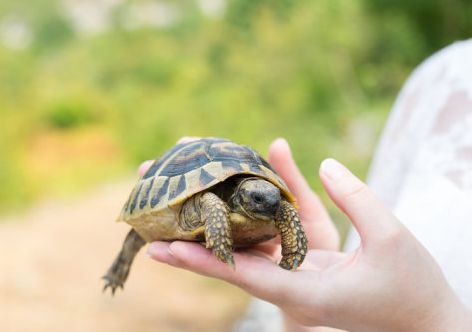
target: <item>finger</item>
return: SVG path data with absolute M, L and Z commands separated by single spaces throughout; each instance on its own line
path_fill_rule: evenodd
M 170 243 L 170 242 L 159 241 L 155 241 L 150 244 L 147 249 L 146 254 L 153 259 L 162 262 L 172 265 L 176 265 L 177 261 L 173 256 L 169 249 Z
M 320 170 L 320 177 L 330 197 L 334 202 L 349 218 L 358 232 L 364 244 L 373 243 L 397 233 L 401 225 L 375 194 L 360 180 L 351 173 L 345 166 L 333 159 L 326 159 L 321 163 Z
M 141 163 L 141 164 L 138 169 L 138 174 L 141 176 L 143 176 L 152 164 L 153 164 L 154 160 L 148 160 Z
M 148 249 L 148 253 L 153 259 L 195 272 L 199 274 L 224 280 L 241 288 L 255 296 L 271 302 L 276 303 L 286 298 L 290 292 L 286 289 L 291 285 L 296 285 L 297 272 L 292 272 L 284 270 L 279 267 L 273 262 L 259 255 L 254 255 L 235 252 L 233 254 L 236 268 L 234 270 L 226 264 L 219 262 L 214 255 L 210 251 L 199 244 L 180 241 L 175 241 L 170 244 L 152 243 Z
M 202 137 L 192 136 L 185 136 L 181 138 L 177 141 L 177 144 L 187 143 L 193 141 L 200 139 Z
M 304 210 L 306 215 L 309 216 L 318 215 L 320 212 L 325 214 L 325 210 L 318 197 L 313 192 L 298 168 L 293 159 L 290 148 L 286 140 L 282 138 L 278 138 L 272 143 L 269 149 L 269 161 L 282 178 L 283 178 L 290 190 L 297 198 L 300 208 Z
M 339 247 L 339 235 L 326 210 L 319 198 L 312 190 L 297 166 L 293 158 L 288 144 L 285 139 L 279 138 L 272 143 L 269 149 L 269 161 L 286 183 L 289 189 L 296 196 L 302 222 L 309 239 L 309 248 L 314 249 L 320 249 L 337 250 Z

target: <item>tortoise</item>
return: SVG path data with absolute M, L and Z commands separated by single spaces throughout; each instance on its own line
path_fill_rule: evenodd
M 117 221 L 125 221 L 132 227 L 125 239 L 121 250 L 104 277 L 105 283 L 104 290 L 110 287 L 114 295 L 116 287 L 122 288 L 128 276 L 133 259 L 145 242 L 183 240 L 200 242 L 212 250 L 217 259 L 228 264 L 234 268 L 233 249 L 247 247 L 273 238 L 279 233 L 281 237 L 282 257 L 279 266 L 285 269 L 294 270 L 302 264 L 307 251 L 307 240 L 296 207 L 295 199 L 284 182 L 267 161 L 251 148 L 237 144 L 227 139 L 210 137 L 178 144 L 173 147 L 160 158 L 156 159 L 144 175 L 140 178 L 123 207 Z

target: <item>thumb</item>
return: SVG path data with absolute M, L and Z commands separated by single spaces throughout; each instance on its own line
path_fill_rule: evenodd
M 382 240 L 396 234 L 401 228 L 401 224 L 393 215 L 390 211 L 365 183 L 352 174 L 347 168 L 337 161 L 333 159 L 326 159 L 321 163 L 320 170 L 320 177 L 328 194 L 333 201 L 349 218 L 360 235 L 363 245 L 367 246 L 371 244 L 382 242 Z

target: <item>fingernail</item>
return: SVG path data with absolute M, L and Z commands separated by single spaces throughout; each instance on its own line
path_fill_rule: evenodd
M 172 257 L 172 253 L 169 249 L 169 245 L 168 243 L 160 242 L 154 242 L 150 243 L 147 249 L 146 254 L 150 257 L 154 259 L 156 259 L 160 261 L 167 261 L 166 256 L 167 258 L 170 254 Z
M 279 144 L 280 144 L 284 145 L 286 149 L 287 149 L 290 154 L 291 152 L 290 147 L 288 142 L 285 138 L 281 137 L 274 139 L 274 143 Z
M 328 158 L 323 161 L 320 166 L 320 172 L 322 173 L 332 180 L 335 180 L 340 178 L 349 174 L 349 172 L 347 168 L 339 162 L 334 159 L 330 158 Z
M 157 246 L 155 242 L 151 243 L 150 243 L 147 248 L 146 253 L 147 256 L 152 257 L 157 250 Z
M 282 137 L 279 137 L 275 139 L 274 142 L 279 142 L 279 141 L 285 144 L 287 144 L 287 143 L 286 139 Z

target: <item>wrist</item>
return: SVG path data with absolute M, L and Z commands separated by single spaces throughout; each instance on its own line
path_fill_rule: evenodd
M 420 323 L 414 331 L 420 331 L 441 332 L 446 331 L 465 332 L 472 331 L 472 313 L 464 304 L 460 302 L 458 298 L 454 296 L 454 298 L 450 301 L 444 301 L 443 305 L 439 306 L 439 310 L 428 319 L 421 324 Z
M 472 331 L 472 313 L 467 307 L 457 300 L 457 304 L 456 308 L 450 308 L 446 313 L 442 321 L 444 325 L 440 328 L 436 328 L 437 331 L 455 331 L 460 332 L 464 331 L 465 332 Z

